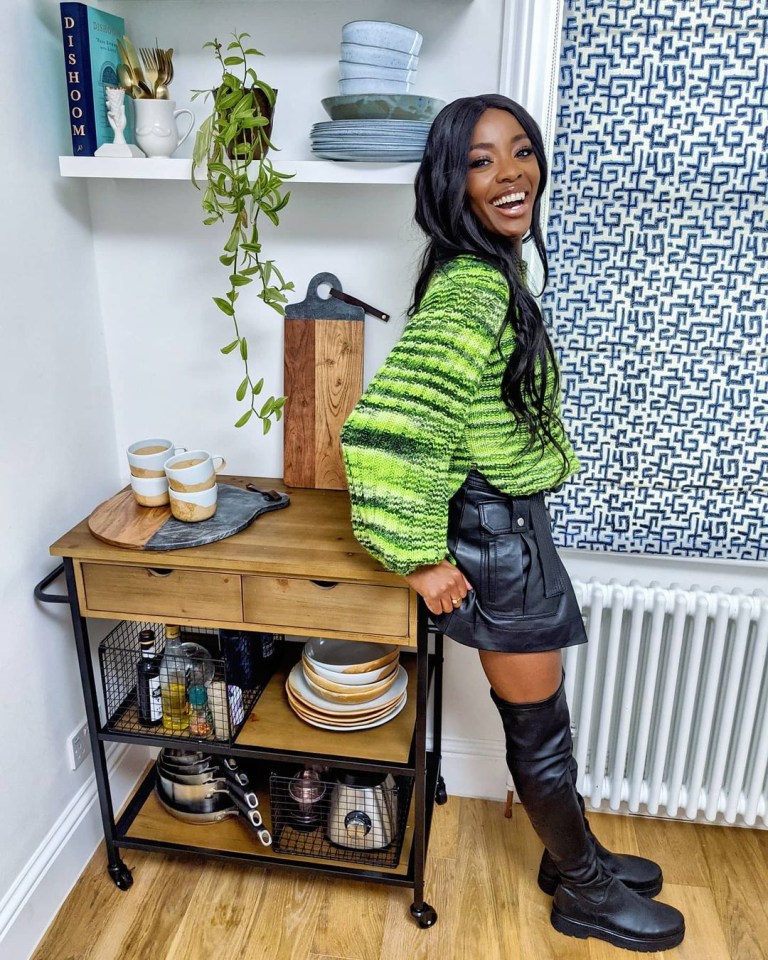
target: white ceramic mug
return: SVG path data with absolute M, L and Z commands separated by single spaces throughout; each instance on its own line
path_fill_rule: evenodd
M 218 455 L 213 455 L 204 450 L 191 450 L 169 458 L 164 465 L 165 472 L 171 489 L 177 492 L 199 492 L 210 488 L 215 485 L 216 475 L 226 464 L 225 459 Z
M 217 507 L 217 495 L 218 487 L 215 483 L 211 488 L 196 492 L 177 492 L 169 489 L 170 504 L 172 515 L 178 520 L 185 522 L 199 522 L 210 518 L 215 514 Z
M 153 478 L 165 477 L 164 468 L 166 461 L 178 453 L 184 452 L 186 448 L 182 447 L 175 447 L 171 440 L 163 438 L 149 438 L 132 443 L 127 450 L 127 454 L 131 475 L 136 477 Z
M 135 137 L 137 145 L 143 150 L 147 157 L 158 157 L 169 158 L 191 133 L 195 122 L 194 114 L 188 109 L 175 110 L 175 100 L 139 98 L 134 100 L 135 116 Z M 190 117 L 188 130 L 180 137 L 176 119 L 184 113 Z
M 147 507 L 161 506 L 169 503 L 168 480 L 164 477 L 141 477 L 131 476 L 131 485 L 135 499 L 141 505 Z

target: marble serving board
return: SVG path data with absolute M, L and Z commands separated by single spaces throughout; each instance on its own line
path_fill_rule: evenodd
M 195 523 L 181 522 L 172 517 L 169 506 L 143 507 L 138 505 L 129 486 L 98 506 L 89 517 L 88 526 L 93 536 L 107 543 L 128 549 L 163 551 L 200 546 L 232 536 L 249 526 L 260 514 L 287 507 L 290 501 L 287 494 L 279 494 L 277 499 L 268 493 L 254 492 L 219 482 L 217 512 L 212 518 Z

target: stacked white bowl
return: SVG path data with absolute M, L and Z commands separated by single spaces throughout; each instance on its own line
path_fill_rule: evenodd
M 377 93 L 410 93 L 414 82 L 418 63 L 418 57 L 423 38 L 418 31 L 400 24 L 384 21 L 359 20 L 346 23 L 342 29 L 341 56 L 339 63 L 339 95 Z

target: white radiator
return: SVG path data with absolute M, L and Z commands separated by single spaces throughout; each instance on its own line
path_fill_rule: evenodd
M 571 712 L 580 789 L 591 805 L 671 817 L 768 826 L 768 595 L 733 593 L 575 581 L 574 586 L 585 617 L 590 643 L 565 651 L 566 689 Z

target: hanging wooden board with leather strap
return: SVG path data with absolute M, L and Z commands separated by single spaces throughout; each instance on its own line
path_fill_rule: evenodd
M 284 391 L 286 397 L 284 433 L 284 480 L 287 485 L 305 488 L 347 489 L 338 433 L 362 392 L 364 311 L 361 307 L 345 303 L 333 297 L 321 298 L 317 289 L 322 283 L 341 291 L 340 281 L 331 273 L 319 273 L 311 279 L 304 302 L 287 305 L 285 314 Z

